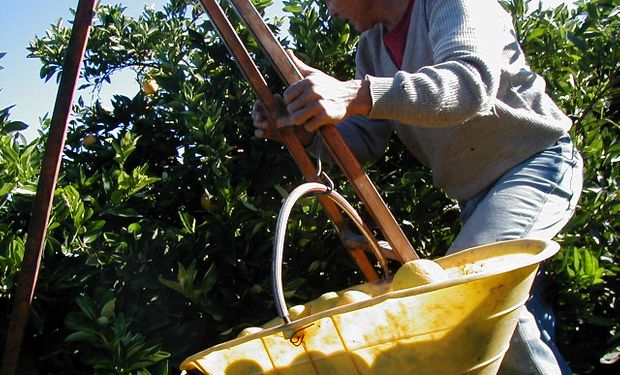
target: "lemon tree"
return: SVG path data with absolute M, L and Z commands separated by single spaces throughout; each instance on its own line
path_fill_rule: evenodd
M 133 72 L 137 83 L 153 79 L 158 89 L 141 87 L 132 95 L 116 95 L 108 103 L 76 100 L 46 242 L 42 268 L 22 353 L 21 374 L 173 374 L 181 360 L 199 350 L 234 337 L 246 327 L 259 327 L 274 317 L 270 269 L 274 221 L 284 195 L 302 181 L 297 168 L 281 145 L 254 139 L 249 112 L 255 98 L 197 1 L 171 0 L 161 9 L 146 8 L 137 18 L 127 17 L 119 4 L 98 6 L 82 74 L 85 84 L 77 94 L 86 97 L 107 84 L 120 71 Z M 558 343 L 574 371 L 584 374 L 605 373 L 618 355 L 617 290 L 618 286 L 618 223 L 619 97 L 618 0 L 576 1 L 576 7 L 527 12 L 527 0 L 504 1 L 516 18 L 517 32 L 533 68 L 546 76 L 550 93 L 574 121 L 573 135 L 586 160 L 586 187 L 577 213 L 559 238 L 563 251 L 545 268 L 553 284 L 548 289 L 558 317 Z M 10 118 L 10 108 L 1 108 L 0 115 L 0 310 L 3 314 L 0 342 L 4 339 L 27 232 L 49 119 L 43 119 L 43 135 L 29 144 L 18 135 L 28 124 Z M 457 205 L 432 186 L 431 175 L 394 141 L 384 158 L 366 169 L 416 249 L 425 259 L 441 256 L 459 229 Z M 294 212 L 288 225 L 284 289 L 291 306 L 303 305 L 329 291 L 356 290 L 372 296 L 386 291 L 386 284 L 357 285 L 363 281 L 314 199 L 308 199 Z M 289 0 L 284 1 L 290 33 L 283 33 L 281 21 L 271 18 L 269 22 L 287 47 L 295 47 L 303 59 L 344 79 L 353 75 L 356 35 L 338 20 L 330 20 L 323 1 Z M 70 33 L 66 22 L 53 25 L 47 34 L 32 41 L 28 50 L 41 64 L 41 78 L 50 80 L 60 73 Z M 231 19 L 276 93 L 284 87 L 233 15 Z M 354 196 L 335 170 L 328 170 L 342 194 Z M 254 2 L 263 14 L 270 1 L 260 0 Z

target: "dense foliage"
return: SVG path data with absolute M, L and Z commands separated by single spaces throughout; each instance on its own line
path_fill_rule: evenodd
M 243 327 L 260 325 L 275 315 L 271 292 L 270 265 L 275 217 L 286 193 L 303 181 L 283 146 L 253 138 L 249 115 L 254 96 L 202 9 L 194 1 L 172 0 L 161 10 L 147 9 L 137 18 L 126 17 L 121 6 L 98 6 L 84 65 L 82 95 L 95 93 L 121 70 L 131 70 L 139 83 L 154 79 L 160 88 L 154 93 L 145 87 L 132 97 L 117 95 L 109 103 L 77 101 L 70 127 L 46 242 L 43 263 L 20 362 L 20 374 L 175 374 L 177 365 L 188 355 L 235 336 Z M 514 0 L 505 3 L 514 15 L 519 37 L 533 67 L 547 78 L 549 92 L 574 120 L 573 135 L 586 161 L 585 189 L 578 212 L 558 239 L 564 250 L 546 267 L 558 320 L 558 342 L 575 372 L 584 374 L 608 372 L 620 354 L 617 289 L 620 206 L 618 192 L 620 51 L 614 46 L 620 35 L 620 0 L 577 1 L 576 8 L 526 11 L 528 1 Z M 24 252 L 28 221 L 50 120 L 43 118 L 41 137 L 27 144 L 19 134 L 27 124 L 10 120 L 10 107 L 0 110 L 0 341 L 4 344 L 16 279 Z M 368 172 L 416 249 L 428 257 L 440 256 L 459 227 L 457 206 L 431 185 L 431 176 L 394 142 L 383 160 L 367 168 Z M 362 280 L 314 199 L 301 201 L 288 227 L 285 285 L 289 302 L 304 302 L 327 290 L 337 290 Z M 285 0 L 289 35 L 282 31 L 282 19 L 271 19 L 271 26 L 307 62 L 344 78 L 351 76 L 356 35 L 338 20 L 330 20 L 323 4 L 314 0 Z M 47 80 L 60 75 L 70 29 L 59 23 L 44 36 L 31 42 L 30 52 L 42 62 L 41 77 Z M 283 87 L 243 28 L 231 14 L 231 19 L 276 93 Z M 339 189 L 355 203 L 355 197 L 336 170 L 329 170 Z M 271 0 L 255 1 L 262 13 Z

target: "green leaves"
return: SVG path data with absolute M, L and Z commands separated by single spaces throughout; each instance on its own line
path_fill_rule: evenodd
M 289 19 L 290 24 L 289 31 L 291 35 L 295 36 L 296 53 L 308 64 L 333 74 L 338 78 L 345 79 L 353 77 L 355 72 L 353 62 L 356 44 L 358 37 L 348 24 L 337 18 L 333 19 L 329 17 L 325 2 L 314 0 L 287 0 L 283 1 L 285 11 L 290 9 L 292 15 Z
M 601 278 L 606 275 L 610 275 L 609 271 L 599 265 L 598 258 L 589 250 L 581 248 L 575 248 L 571 249 L 566 249 L 562 258 L 562 264 L 558 265 L 561 271 L 567 273 L 570 279 L 574 284 L 577 289 L 584 290 L 594 285 L 599 284 L 605 281 Z
M 114 159 L 119 165 L 122 168 L 130 155 L 136 150 L 136 146 L 138 141 L 140 137 L 134 137 L 132 133 L 128 132 L 127 131 L 119 142 L 112 142 L 111 144 L 116 154 Z
M 0 224 L 0 276 L 0 297 L 9 298 L 12 293 L 14 285 L 14 275 L 20 270 L 25 248 L 25 236 L 20 233 L 13 233 L 10 226 L 6 224 Z
M 125 15 L 122 6 L 99 5 L 82 71 L 87 97 L 114 79 L 116 71 L 133 73 L 137 84 L 135 94 L 115 95 L 109 103 L 77 101 L 69 130 L 47 238 L 31 328 L 38 333 L 25 339 L 37 371 L 52 374 L 166 374 L 188 355 L 231 338 L 245 326 L 258 326 L 274 317 L 270 269 L 274 222 L 284 196 L 302 181 L 299 171 L 282 145 L 253 138 L 250 114 L 254 96 L 225 46 L 196 2 L 173 0 L 160 9 L 146 9 L 134 19 Z M 564 250 L 547 267 L 558 324 L 559 341 L 574 370 L 584 374 L 606 371 L 600 361 L 612 362 L 618 347 L 616 310 L 620 213 L 617 163 L 620 158 L 618 106 L 619 98 L 618 0 L 578 1 L 576 8 L 528 9 L 530 1 L 514 0 L 505 3 L 516 16 L 516 31 L 534 69 L 546 77 L 550 93 L 574 121 L 572 133 L 586 161 L 585 189 L 577 213 L 559 238 Z M 457 206 L 432 186 L 432 176 L 394 141 L 384 158 L 366 170 L 416 249 L 427 257 L 441 256 L 459 229 Z M 9 118 L 10 107 L 0 110 L 0 304 L 8 307 L 24 251 L 26 234 L 42 158 L 45 136 L 27 145 L 18 134 L 27 125 Z M 361 278 L 315 199 L 306 199 L 293 214 L 288 224 L 285 278 L 287 300 L 292 303 L 305 302 L 328 290 L 337 290 L 359 282 Z M 343 79 L 353 77 L 356 33 L 339 20 L 330 19 L 323 0 L 286 0 L 283 5 L 291 26 L 284 42 L 306 61 Z M 60 21 L 43 36 L 31 41 L 29 52 L 41 61 L 41 78 L 50 79 L 61 70 L 70 30 Z M 239 21 L 231 14 L 231 20 L 275 93 L 284 87 Z M 356 196 L 337 171 L 329 170 L 338 190 L 348 197 Z M 155 95 L 147 95 L 139 88 L 148 76 L 161 86 Z M 260 13 L 271 2 L 257 1 Z M 271 26 L 276 31 L 282 24 L 275 20 Z
M 7 123 L 3 126 L 2 131 L 7 133 L 11 132 L 15 132 L 22 131 L 28 128 L 27 124 L 21 121 L 12 121 Z
M 201 299 L 211 290 L 217 281 L 217 277 L 214 264 L 211 264 L 199 281 L 197 281 L 198 271 L 195 260 L 193 260 L 187 268 L 182 264 L 178 262 L 177 281 L 167 280 L 163 278 L 160 278 L 160 282 L 164 285 L 180 293 L 191 301 L 200 304 L 204 303 Z
M 30 215 L 32 202 L 36 193 L 39 170 L 39 165 L 42 155 L 40 147 L 40 140 L 28 145 L 23 144 L 23 139 L 18 132 L 24 129 L 27 125 L 19 121 L 13 121 L 9 120 L 10 110 L 13 106 L 9 106 L 0 110 L 0 298 L 9 298 L 13 292 L 16 275 L 20 268 L 25 248 L 26 236 L 26 226 Z
M 114 192 L 112 196 L 112 202 L 119 202 L 132 196 L 138 193 L 146 187 L 160 180 L 160 178 L 147 176 L 148 165 L 144 165 L 135 168 L 130 174 L 120 170 L 117 180 L 118 191 Z
M 64 339 L 68 343 L 81 343 L 79 351 L 84 363 L 92 365 L 95 374 L 132 374 L 137 370 L 147 373 L 146 368 L 151 367 L 168 358 L 170 354 L 160 350 L 159 344 L 149 344 L 143 335 L 133 333 L 130 329 L 131 321 L 125 319 L 123 314 L 115 314 L 116 301 L 109 292 L 102 296 L 101 304 L 87 295 L 81 295 L 75 300 L 81 311 L 68 314 L 64 324 L 73 332 Z

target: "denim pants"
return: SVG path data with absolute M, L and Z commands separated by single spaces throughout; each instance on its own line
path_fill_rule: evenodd
M 565 135 L 553 145 L 529 158 L 509 171 L 488 190 L 464 202 L 459 202 L 463 227 L 447 252 L 452 253 L 471 247 L 499 241 L 520 238 L 552 239 L 565 225 L 573 214 L 582 189 L 583 171 L 583 163 L 569 136 Z M 519 321 L 508 350 L 502 363 L 499 373 L 512 375 L 523 374 L 572 374 L 554 343 L 554 317 L 552 311 L 545 303 L 541 295 L 541 283 L 537 280 L 533 289 L 532 296 L 519 316 Z

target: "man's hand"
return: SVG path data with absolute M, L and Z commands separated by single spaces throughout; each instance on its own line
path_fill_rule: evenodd
M 270 122 L 266 110 L 260 101 L 256 100 L 253 105 L 251 115 L 253 121 L 253 125 L 255 129 L 254 133 L 257 138 L 268 139 L 281 142 L 282 141 L 275 127 L 270 126 Z
M 294 125 L 303 125 L 307 131 L 313 132 L 323 125 L 331 125 L 336 124 L 352 115 L 368 115 L 372 105 L 369 88 L 367 82 L 360 80 L 341 81 L 330 76 L 317 69 L 310 67 L 297 58 L 291 51 L 287 51 L 294 62 L 305 78 L 287 88 L 284 93 L 284 99 L 289 115 L 278 119 L 277 123 L 279 127 Z
M 254 102 L 251 115 L 253 121 L 253 125 L 255 129 L 254 133 L 257 138 L 266 139 L 282 142 L 283 141 L 276 126 L 270 126 L 269 118 L 266 110 L 260 101 L 258 100 Z M 304 147 L 310 144 L 314 135 L 310 132 L 306 131 L 303 127 L 296 127 L 295 130 L 296 135 Z M 284 124 L 288 115 L 280 112 L 274 115 L 277 122 Z M 275 99 L 284 107 L 286 106 L 281 96 L 276 94 Z

